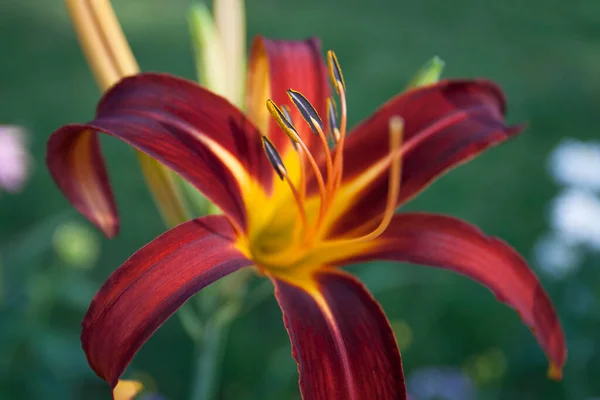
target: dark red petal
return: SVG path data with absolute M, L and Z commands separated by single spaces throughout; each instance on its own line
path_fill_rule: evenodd
M 292 345 L 293 355 L 298 364 L 300 389 L 304 400 L 394 400 L 406 398 L 401 359 L 393 333 L 382 309 L 362 284 L 350 275 L 339 271 L 317 273 L 315 289 L 309 291 L 273 277 L 277 299 L 283 312 L 284 320 Z
M 286 150 L 291 148 L 290 140 L 277 125 L 274 119 L 270 117 L 265 103 L 269 97 L 279 106 L 285 104 L 289 106 L 294 124 L 303 141 L 311 148 L 320 143 L 291 102 L 286 92 L 290 88 L 303 94 L 312 104 L 321 118 L 325 118 L 327 109 L 326 99 L 330 94 L 327 69 L 321 54 L 320 41 L 315 38 L 299 41 L 271 40 L 261 37 L 256 37 L 252 44 L 248 74 L 248 85 L 246 97 L 246 108 L 251 119 L 273 142 L 281 154 L 285 155 Z
M 117 220 L 117 215 L 96 133 L 103 132 L 116 137 L 165 164 L 193 184 L 235 221 L 243 226 L 245 221 L 245 210 L 240 191 L 240 177 L 232 173 L 233 164 L 238 163 L 243 173 L 268 188 L 274 174 L 263 153 L 259 132 L 237 109 L 224 99 L 186 80 L 162 74 L 141 74 L 123 80 L 107 92 L 98 106 L 96 118 L 88 124 L 82 125 L 76 124 L 64 126 L 52 134 L 47 146 L 47 165 L 58 186 L 77 209 L 108 234 L 114 233 Z M 230 160 L 218 154 L 211 147 L 218 146 L 231 154 Z
M 119 229 L 119 219 L 114 197 L 109 181 L 104 160 L 102 155 L 98 136 L 95 132 L 89 131 L 76 132 L 72 134 L 70 129 L 61 128 L 50 137 L 47 148 L 46 162 L 49 170 L 57 185 L 77 210 L 98 227 L 104 234 L 110 238 L 116 235 Z
M 509 138 L 522 130 L 522 126 L 507 126 L 504 121 L 505 99 L 501 89 L 491 81 L 477 80 L 457 80 L 453 81 L 442 81 L 437 84 L 409 91 L 387 102 L 372 116 L 357 126 L 350 134 L 344 150 L 344 182 L 348 183 L 386 157 L 389 152 L 389 119 L 393 116 L 401 116 L 405 123 L 403 142 L 402 183 L 398 206 L 412 198 L 443 173 L 475 156 L 484 150 Z M 335 229 L 339 233 L 355 228 L 381 215 L 385 207 L 388 188 L 388 170 L 385 169 L 359 193 L 354 203 L 340 220 Z
M 516 310 L 526 325 L 530 327 L 551 362 L 551 373 L 560 376 L 560 371 L 566 360 L 567 351 L 564 334 L 554 307 L 538 279 L 522 257 L 506 243 L 496 238 L 487 236 L 477 228 L 461 220 L 447 216 L 421 213 L 407 213 L 396 215 L 387 230 L 380 238 L 376 239 L 377 245 L 360 259 L 384 259 L 428 265 L 451 270 L 466 275 L 490 289 L 500 300 Z
M 235 238 L 232 226 L 224 216 L 209 216 L 186 222 L 166 232 L 136 252 L 108 278 L 94 298 L 83 321 L 82 344 L 89 363 L 93 370 L 113 388 L 135 354 L 158 327 L 190 297 L 209 284 L 251 263 L 233 245 Z

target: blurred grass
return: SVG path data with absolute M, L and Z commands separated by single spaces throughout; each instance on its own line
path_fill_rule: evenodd
M 354 124 L 401 90 L 418 67 L 436 53 L 446 61 L 445 77 L 488 77 L 502 84 L 508 97 L 510 122 L 529 121 L 530 127 L 522 136 L 480 157 L 438 181 L 406 208 L 448 213 L 475 223 L 488 233 L 500 236 L 528 257 L 534 241 L 546 228 L 544 207 L 556 189 L 545 172 L 547 154 L 565 135 L 585 139 L 598 137 L 597 110 L 600 87 L 600 1 L 582 0 L 571 3 L 555 0 L 485 2 L 474 0 L 434 0 L 415 2 L 384 0 L 339 2 L 331 0 L 296 2 L 264 0 L 247 3 L 249 38 L 257 34 L 281 38 L 321 37 L 324 49 L 335 48 L 347 81 L 350 122 Z M 391 319 L 404 319 L 413 331 L 413 343 L 403 354 L 406 373 L 419 366 L 435 364 L 463 365 L 471 355 L 496 347 L 506 353 L 509 368 L 500 381 L 485 387 L 481 399 L 576 399 L 600 393 L 600 385 L 594 378 L 600 371 L 599 352 L 593 353 L 589 372 L 568 366 L 564 383 L 554 383 L 545 379 L 546 360 L 533 339 L 514 313 L 496 302 L 485 289 L 452 274 L 406 266 L 379 265 L 355 269 L 368 280 L 380 274 L 404 284 L 377 295 Z M 55 187 L 44 168 L 44 149 L 47 136 L 60 125 L 91 119 L 99 93 L 82 57 L 61 0 L 3 0 L 0 9 L 0 123 L 23 125 L 29 130 L 36 164 L 33 178 L 21 195 L 0 197 L 0 243 L 10 243 L 46 219 L 70 208 Z M 225 362 L 223 398 L 273 399 L 298 398 L 295 367 L 277 306 L 271 300 L 234 324 Z M 190 0 L 117 0 L 114 5 L 140 64 L 144 71 L 163 71 L 193 79 L 195 75 L 185 16 Z M 122 219 L 122 232 L 116 240 L 102 242 L 102 253 L 96 269 L 87 272 L 97 286 L 135 250 L 164 230 L 143 184 L 132 150 L 111 139 L 102 140 Z M 160 390 L 172 399 L 185 398 L 190 379 L 190 345 L 175 319 L 170 321 L 152 338 L 133 363 L 132 370 L 152 374 Z M 49 354 L 41 381 L 52 398 L 103 398 L 104 384 L 94 379 L 81 380 L 50 373 L 61 354 Z M 2 377 L 1 398 L 37 398 L 25 375 Z M 55 314 L 55 324 L 69 330 L 76 341 L 84 309 L 69 310 L 68 314 Z M 579 326 L 568 315 L 564 320 L 569 338 L 597 334 L 599 325 Z M 557 283 L 545 282 L 558 308 L 566 309 Z M 46 268 L 51 262 L 42 260 L 35 266 Z M 12 254 L 2 247 L 3 260 Z M 4 270 L 16 266 L 3 261 Z

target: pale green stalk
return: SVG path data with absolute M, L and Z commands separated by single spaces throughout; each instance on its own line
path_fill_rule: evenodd
M 227 73 L 225 57 L 221 40 L 212 16 L 207 7 L 203 4 L 199 4 L 191 7 L 188 17 L 192 37 L 192 41 L 196 60 L 196 67 L 198 80 L 200 84 L 215 93 L 227 98 L 228 92 Z
M 242 105 L 246 70 L 245 47 L 245 20 L 243 0 L 215 0 L 213 4 L 214 19 L 207 7 L 202 4 L 192 6 L 188 16 L 195 56 L 198 81 L 204 87 L 224 97 L 240 109 Z M 208 315 L 195 341 L 197 357 L 191 396 L 191 400 L 212 400 L 218 396 L 222 357 L 231 323 L 239 313 L 248 275 L 240 272 L 228 277 L 205 289 L 200 299 L 200 308 Z M 184 186 L 192 204 L 209 214 L 221 213 L 219 209 L 192 187 Z
M 109 0 L 64 0 L 68 10 L 83 51 L 99 86 L 102 91 L 106 90 L 125 76 L 133 75 L 139 72 L 139 67 L 125 37 Z M 157 161 L 143 153 L 138 152 L 139 163 L 148 187 L 163 219 L 167 225 L 171 227 L 187 220 L 189 216 L 178 187 L 173 179 L 173 173 Z
M 238 107 L 242 109 L 246 75 L 246 49 L 245 51 L 246 42 L 245 7 L 244 0 L 214 0 L 213 5 L 213 9 L 217 31 L 220 38 L 225 62 L 222 66 L 226 72 L 227 80 L 227 92 L 225 97 Z

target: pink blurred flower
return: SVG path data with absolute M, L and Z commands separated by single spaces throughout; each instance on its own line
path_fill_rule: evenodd
M 28 177 L 30 168 L 30 158 L 26 146 L 26 141 L 25 134 L 21 128 L 10 126 L 4 126 L 0 125 L 0 190 L 4 189 L 8 192 L 13 193 L 20 191 Z

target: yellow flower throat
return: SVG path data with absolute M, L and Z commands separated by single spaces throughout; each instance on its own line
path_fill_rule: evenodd
M 347 109 L 343 77 L 335 53 L 328 51 L 328 62 L 331 81 L 340 99 L 341 116 L 339 125 L 334 98 L 327 98 L 328 128 L 326 132 L 323 122 L 314 108 L 302 94 L 291 89 L 286 93 L 314 134 L 319 137 L 324 153 L 325 177 L 317 162 L 293 125 L 289 111 L 286 106 L 279 107 L 271 100 L 267 100 L 267 107 L 271 115 L 293 143 L 294 151 L 288 151 L 283 160 L 273 144 L 266 136 L 262 137 L 264 152 L 280 179 L 276 183 L 270 196 L 256 186 L 244 191 L 248 217 L 247 233 L 239 237 L 238 246 L 262 271 L 281 277 L 288 277 L 309 274 L 316 269 L 362 252 L 371 245 L 373 240 L 383 233 L 391 221 L 397 202 L 400 187 L 401 165 L 401 146 L 403 127 L 403 119 L 396 115 L 389 120 L 390 141 L 389 164 L 390 171 L 387 204 L 378 226 L 368 233 L 341 237 L 328 237 L 327 232 L 333 224 L 352 203 L 355 192 L 350 184 L 342 185 L 343 169 L 343 151 L 347 128 Z M 313 175 L 318 187 L 318 194 L 307 195 L 307 184 L 309 173 Z M 336 144 L 333 150 L 329 148 L 329 140 Z

